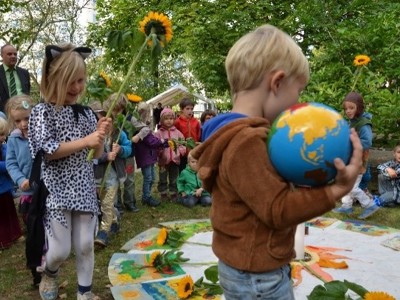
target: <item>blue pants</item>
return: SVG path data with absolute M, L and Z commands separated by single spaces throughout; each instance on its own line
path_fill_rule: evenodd
M 151 165 L 143 167 L 142 166 L 141 170 L 143 177 L 143 184 L 142 197 L 142 201 L 147 201 L 151 196 L 151 192 L 152 186 L 155 180 L 155 174 L 154 165 Z
M 197 204 L 199 203 L 203 206 L 210 206 L 212 201 L 210 196 L 205 196 L 197 197 L 194 195 L 187 195 L 185 196 L 180 196 L 179 198 L 179 202 L 185 206 L 189 207 L 193 207 Z
M 227 265 L 220 260 L 218 264 L 218 269 L 220 285 L 223 289 L 225 298 L 228 300 L 234 299 L 241 300 L 266 299 L 271 300 L 295 300 L 291 282 L 290 269 L 289 264 L 278 269 L 272 271 L 261 273 L 252 273 L 235 269 Z

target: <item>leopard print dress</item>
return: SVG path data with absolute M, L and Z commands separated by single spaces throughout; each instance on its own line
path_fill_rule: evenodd
M 46 200 L 46 207 L 44 219 L 44 223 L 47 230 L 51 234 L 49 220 L 56 220 L 66 228 L 69 228 L 63 211 L 72 211 L 89 212 L 96 216 L 100 213 L 96 193 L 96 189 L 94 180 L 93 163 L 87 160 L 89 149 L 85 148 L 66 157 L 54 160 L 49 160 L 43 159 L 41 175 L 44 182 L 49 192 L 49 196 Z M 43 149 L 44 153 L 51 154 L 56 151 L 62 142 L 68 142 L 82 138 L 92 133 L 96 130 L 97 119 L 93 111 L 86 107 L 79 105 L 70 105 L 58 107 L 48 103 L 41 103 L 33 107 L 30 117 L 28 133 L 30 149 L 33 159 L 39 151 Z

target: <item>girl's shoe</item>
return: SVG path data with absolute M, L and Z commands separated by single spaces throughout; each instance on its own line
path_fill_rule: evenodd
M 78 291 L 77 295 L 77 300 L 100 300 L 100 298 L 92 293 L 90 290 L 89 292 L 83 293 L 85 294 L 80 294 Z
M 39 285 L 39 292 L 42 300 L 53 300 L 57 299 L 59 287 L 57 282 L 58 272 L 54 274 L 51 274 L 45 271 L 42 275 L 41 281 Z

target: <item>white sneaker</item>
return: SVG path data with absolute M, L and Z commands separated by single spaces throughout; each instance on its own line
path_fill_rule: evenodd
M 80 294 L 78 291 L 77 295 L 77 300 L 100 300 L 100 297 L 99 297 L 95 295 L 90 291 L 83 294 Z

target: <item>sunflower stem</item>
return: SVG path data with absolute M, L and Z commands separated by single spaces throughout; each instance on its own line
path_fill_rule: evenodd
M 360 77 L 362 70 L 362 66 L 359 68 L 357 68 L 355 79 L 353 85 L 351 89 L 351 91 L 354 91 L 357 82 Z
M 106 119 L 110 117 L 117 102 L 122 92 L 125 88 L 138 61 L 145 49 L 148 41 L 152 38 L 153 33 L 146 37 L 146 38 L 139 51 L 132 62 L 124 79 L 121 85 L 120 86 L 116 96 L 112 102 L 107 112 L 106 117 Z M 89 161 L 93 159 L 95 151 L 95 149 L 91 149 L 89 152 L 87 159 Z

